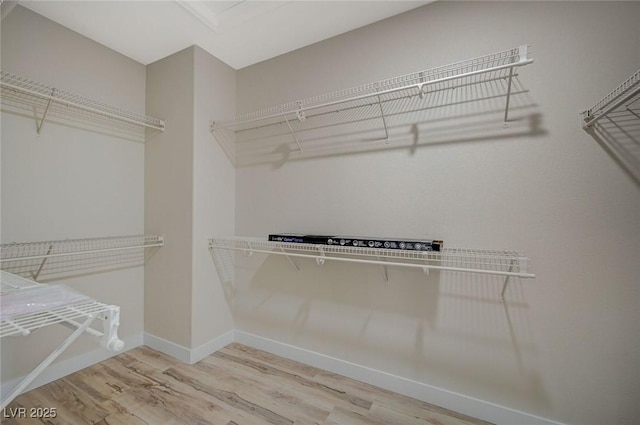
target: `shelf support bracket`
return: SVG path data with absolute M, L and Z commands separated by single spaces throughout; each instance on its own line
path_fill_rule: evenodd
M 251 257 L 253 254 L 253 249 L 250 242 L 247 241 L 247 247 L 249 248 L 244 250 L 244 255 L 247 257 Z
M 383 122 L 385 134 L 385 144 L 389 144 L 389 136 L 387 124 L 386 119 L 383 108 L 380 96 L 378 95 L 377 97 L 380 110 L 381 116 Z
M 303 150 L 299 141 L 288 120 L 286 116 L 284 118 L 289 130 L 291 133 L 298 147 L 299 152 L 303 152 Z
M 36 126 L 37 134 L 40 134 L 40 132 L 45 120 L 48 113 L 49 108 L 51 104 L 52 100 L 55 95 L 56 90 L 54 87 L 51 92 L 51 95 L 47 102 L 43 115 L 39 123 L 37 121 L 37 116 L 36 119 Z
M 512 84 L 513 75 L 514 67 L 510 67 L 509 70 L 508 84 L 507 88 L 506 103 L 504 117 L 504 127 L 508 127 L 508 114 L 510 99 Z
M 51 253 L 53 246 L 54 245 L 50 245 L 47 252 L 45 257 L 42 261 L 38 269 L 35 273 L 32 273 L 32 280 L 37 281 L 38 278 L 48 258 Z
M 528 259 L 525 257 L 519 257 L 517 260 L 520 273 L 526 272 L 528 264 Z M 501 292 L 500 297 L 500 302 L 504 302 L 505 298 L 504 298 L 509 280 L 511 276 L 507 275 L 505 279 Z M 516 266 L 516 260 L 512 259 L 509 266 L 508 271 L 509 273 L 513 272 L 514 267 Z
M 504 282 L 501 292 L 500 297 L 500 302 L 503 302 L 503 304 L 505 300 L 504 298 L 507 287 L 510 277 L 511 276 L 506 276 Z M 511 272 L 513 267 L 513 265 L 512 264 L 509 268 L 509 272 Z
M 325 261 L 325 253 L 321 246 L 318 246 L 319 255 L 320 256 L 316 257 L 316 263 L 320 266 L 324 265 Z
M 293 260 L 284 249 L 282 246 L 279 247 L 281 251 L 282 252 L 293 267 L 296 270 L 294 271 L 299 271 L 299 268 Z
M 388 274 L 388 270 L 386 265 L 385 264 L 381 264 L 381 270 L 386 284 L 387 283 L 389 282 Z M 383 258 L 378 256 L 378 260 L 381 262 L 385 261 L 383 259 Z

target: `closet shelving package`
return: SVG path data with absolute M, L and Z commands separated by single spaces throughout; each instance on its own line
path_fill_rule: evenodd
M 42 115 L 37 122 L 37 132 L 39 133 L 46 118 L 52 107 L 57 104 L 68 108 L 95 114 L 118 121 L 143 127 L 164 131 L 165 122 L 160 119 L 133 112 L 52 87 L 42 83 L 5 71 L 0 71 L 0 85 L 2 89 L 2 100 L 4 104 L 17 103 L 29 106 L 41 111 Z
M 10 296 L 20 295 L 33 297 L 34 301 L 28 304 L 42 307 L 33 311 L 19 314 L 3 316 L 0 325 L 0 339 L 12 336 L 26 336 L 39 329 L 59 324 L 70 328 L 74 331 L 11 391 L 1 402 L 2 410 L 14 399 L 80 336 L 85 333 L 98 338 L 102 346 L 112 351 L 121 351 L 125 343 L 118 338 L 117 331 L 119 324 L 119 314 L 120 310 L 118 306 L 103 304 L 85 296 L 76 297 L 72 303 L 58 302 L 47 307 L 48 300 L 39 297 L 41 291 L 48 293 L 52 286 L 39 283 L 4 271 L 0 271 L 0 279 L 3 310 L 16 306 L 9 299 L 16 300 Z M 103 330 L 99 331 L 89 326 L 97 319 L 103 321 Z
M 523 45 L 515 48 L 443 66 L 379 81 L 267 108 L 239 116 L 231 120 L 210 122 L 210 131 L 233 162 L 241 153 L 236 151 L 244 142 L 257 141 L 280 140 L 292 145 L 301 153 L 305 148 L 305 142 L 324 138 L 346 136 L 364 122 L 374 123 L 372 128 L 379 129 L 380 138 L 389 144 L 390 132 L 390 120 L 403 114 L 408 114 L 424 107 L 424 101 L 434 94 L 454 88 L 501 80 L 506 81 L 504 113 L 504 123 L 508 121 L 509 105 L 516 68 L 533 63 L 532 59 L 528 58 L 529 46 Z
M 209 249 L 213 251 L 218 250 L 229 250 L 242 252 L 249 255 L 255 252 L 288 257 L 295 269 L 299 269 L 291 259 L 297 257 L 314 259 L 320 266 L 326 261 L 337 261 L 386 266 L 417 268 L 425 271 L 432 270 L 439 270 L 474 273 L 523 278 L 534 278 L 535 274 L 530 273 L 529 258 L 515 251 L 505 250 L 484 250 L 444 248 L 440 251 L 419 251 L 316 244 L 279 242 L 270 241 L 259 238 L 236 238 L 214 238 L 209 240 Z M 503 296 L 508 280 L 505 280 L 501 295 Z

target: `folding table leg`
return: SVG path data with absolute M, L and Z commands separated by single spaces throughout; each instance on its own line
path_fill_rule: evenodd
M 91 316 L 86 319 L 86 321 L 77 329 L 57 348 L 41 363 L 18 384 L 6 398 L 1 403 L 0 410 L 3 410 L 35 379 L 61 354 L 83 333 L 84 333 L 95 318 L 95 316 Z

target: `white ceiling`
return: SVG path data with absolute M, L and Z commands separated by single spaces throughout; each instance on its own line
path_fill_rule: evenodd
M 72 1 L 42 0 L 38 1 L 20 0 L 19 4 L 133 59 L 146 65 L 192 45 L 196 44 L 235 69 L 239 69 L 406 11 L 420 6 L 434 0 L 395 1 L 391 0 L 313 1 L 301 0 L 270 1 L 266 0 L 200 1 L 176 0 L 152 1 L 108 1 L 92 0 Z

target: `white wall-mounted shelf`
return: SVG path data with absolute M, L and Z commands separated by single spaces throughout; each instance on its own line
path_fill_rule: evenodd
M 367 121 L 375 121 L 381 140 L 390 143 L 389 124 L 390 117 L 416 111 L 416 102 L 426 102 L 432 94 L 458 87 L 499 80 L 506 80 L 504 122 L 508 122 L 509 104 L 512 88 L 512 80 L 516 75 L 516 68 L 530 64 L 534 61 L 528 57 L 529 47 L 524 45 L 515 48 L 443 66 L 379 81 L 267 108 L 238 116 L 232 120 L 211 122 L 210 130 L 232 161 L 235 161 L 236 147 L 247 141 L 256 140 L 278 139 L 292 145 L 299 153 L 305 149 L 305 141 L 345 134 Z M 350 127 L 338 128 L 345 125 Z
M 640 184 L 640 70 L 638 70 L 612 91 L 588 109 L 581 113 L 583 129 L 588 133 Z
M 139 255 L 144 253 L 146 248 L 160 247 L 164 246 L 164 237 L 156 235 L 134 235 L 125 236 L 47 241 L 8 243 L 0 245 L 0 268 L 15 274 L 25 275 L 36 281 L 43 272 L 54 273 L 61 269 L 69 268 L 73 269 L 82 268 L 89 268 L 103 265 L 135 262 L 139 261 Z
M 583 122 L 583 128 L 587 129 L 593 126 L 595 123 L 620 109 L 626 111 L 631 110 L 631 104 L 638 102 L 640 93 L 640 70 L 638 70 L 626 80 L 604 97 L 589 108 L 581 112 Z M 635 117 L 640 120 L 639 108 L 635 108 Z
M 209 240 L 209 249 L 213 251 L 218 250 L 229 250 L 242 252 L 247 255 L 258 253 L 286 256 L 297 271 L 298 267 L 292 259 L 297 257 L 314 259 L 320 266 L 327 261 L 336 261 L 386 266 L 417 268 L 424 271 L 435 270 L 475 273 L 502 276 L 506 277 L 501 295 L 503 299 L 509 277 L 526 278 L 535 278 L 535 274 L 531 273 L 528 257 L 512 250 L 487 250 L 444 248 L 440 251 L 418 251 L 347 246 L 281 242 L 268 241 L 262 238 L 214 238 Z M 385 280 L 387 276 L 385 268 Z
M 36 119 L 36 130 L 39 134 L 51 108 L 56 104 L 73 109 L 95 114 L 118 121 L 143 127 L 164 131 L 166 123 L 160 119 L 133 112 L 52 87 L 42 83 L 5 71 L 0 71 L 0 85 L 2 89 L 2 104 L 18 103 L 30 106 L 43 115 Z
M 102 346 L 112 351 L 120 351 L 124 346 L 124 342 L 118 338 L 117 331 L 119 324 L 119 313 L 121 309 L 117 306 L 104 304 L 84 296 L 83 300 L 64 305 L 58 304 L 54 307 L 32 312 L 5 317 L 0 321 L 0 338 L 12 336 L 26 336 L 39 329 L 58 324 L 64 325 L 74 331 L 69 336 L 10 392 L 1 402 L 2 410 L 16 397 L 82 334 L 86 333 L 99 339 Z M 49 286 L 0 270 L 0 295 L 23 293 L 30 290 L 32 294 L 39 294 L 38 290 Z M 103 330 L 99 331 L 90 327 L 95 319 L 103 320 Z M 38 298 L 37 303 L 45 305 L 48 300 Z M 3 301 L 3 307 L 8 308 L 5 302 L 9 303 L 6 297 Z

